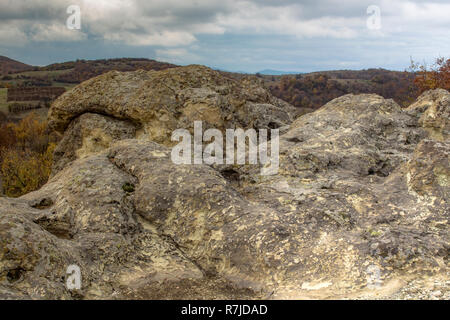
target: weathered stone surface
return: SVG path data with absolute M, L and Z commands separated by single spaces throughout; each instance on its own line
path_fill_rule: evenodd
M 330 169 L 340 169 L 352 172 L 356 175 L 373 175 L 386 176 L 401 163 L 408 159 L 409 154 L 414 150 L 415 145 L 424 135 L 421 128 L 415 127 L 416 119 L 402 112 L 400 107 L 392 100 L 386 100 L 379 96 L 367 94 L 358 96 L 346 95 L 331 101 L 316 112 L 308 114 L 296 120 L 292 125 L 288 133 L 282 137 L 281 152 L 286 163 L 281 166 L 288 170 L 292 170 L 291 175 L 309 174 Z
M 62 96 L 52 108 L 50 117 L 55 127 L 65 129 L 64 146 L 60 145 L 55 174 L 43 188 L 17 199 L 0 198 L 0 298 L 336 298 L 394 298 L 422 282 L 434 281 L 433 292 L 440 291 L 442 297 L 448 296 L 449 219 L 449 140 L 444 138 L 449 106 L 446 91 L 427 92 L 411 109 L 403 110 L 394 102 L 375 95 L 346 95 L 330 102 L 317 111 L 297 118 L 280 138 L 280 170 L 276 176 L 260 176 L 259 166 L 237 166 L 177 165 L 171 162 L 168 131 L 199 119 L 220 129 L 237 126 L 280 126 L 286 114 L 263 89 L 250 82 L 236 83 L 204 67 L 193 66 L 159 72 L 110 73 L 89 81 Z M 76 263 L 82 268 L 83 284 L 81 291 L 69 291 L 64 287 L 66 267 Z M 192 105 L 203 109 L 203 113 L 190 113 Z M 270 109 L 276 114 L 255 114 Z M 135 129 L 146 131 L 145 135 L 135 134 Z M 163 108 L 166 102 L 172 109 Z M 244 102 L 232 104 L 242 98 Z
M 412 191 L 416 192 L 423 197 L 435 197 L 435 199 L 450 199 L 450 144 L 431 140 L 423 140 L 417 147 L 412 158 L 409 162 L 407 175 L 408 183 Z
M 87 81 L 68 92 L 55 101 L 49 113 L 50 126 L 63 132 L 73 119 L 84 113 L 97 113 L 133 122 L 141 128 L 139 135 L 144 135 L 153 141 L 164 144 L 169 144 L 172 131 L 178 128 L 187 128 L 192 129 L 194 120 L 202 120 L 207 128 L 211 127 L 221 129 L 238 127 L 245 128 L 276 128 L 289 124 L 298 111 L 285 102 L 274 97 L 255 82 L 245 79 L 239 82 L 204 66 L 190 66 L 157 71 L 118 72 L 113 71 Z
M 203 129 L 214 128 L 222 130 L 229 128 L 243 128 L 268 129 L 287 127 L 295 117 L 297 110 L 287 103 L 272 96 L 256 82 L 248 79 L 238 81 L 226 77 L 218 72 L 202 66 L 189 66 L 161 71 L 111 72 L 84 82 L 55 101 L 49 113 L 50 126 L 64 132 L 63 140 L 57 147 L 53 169 L 53 174 L 61 170 L 71 161 L 105 149 L 114 141 L 136 137 L 150 140 L 169 146 L 175 144 L 171 140 L 171 135 L 174 130 L 180 128 L 187 128 L 193 133 L 193 121 L 202 121 Z
M 75 159 L 86 157 L 88 155 L 99 152 L 109 147 L 113 142 L 121 140 L 135 137 L 136 132 L 136 128 L 131 122 L 118 120 L 110 117 L 97 114 L 85 113 L 73 120 L 68 127 L 61 141 L 58 145 L 54 153 L 54 164 L 52 170 L 52 175 L 65 168 L 65 166 Z
M 427 91 L 417 99 L 417 101 L 408 108 L 408 112 L 417 116 L 420 116 L 419 124 L 424 127 L 432 138 L 437 140 L 444 141 L 449 139 L 450 133 L 450 93 L 443 89 L 436 89 L 438 90 Z
M 117 168 L 104 154 L 76 161 L 62 172 L 54 176 L 44 188 L 36 192 L 28 194 L 20 200 L 0 198 L 0 234 L 2 253 L 0 267 L 1 294 L 3 298 L 31 298 L 35 299 L 78 298 L 124 298 L 137 296 L 162 298 L 159 292 L 159 296 L 139 289 L 162 285 L 168 288 L 175 283 L 187 281 L 193 288 L 189 286 L 179 289 L 178 295 L 182 295 L 183 290 L 194 290 L 197 286 L 198 296 L 203 297 L 215 294 L 200 287 L 200 283 L 212 287 L 210 283 L 222 280 L 214 278 L 204 279 L 203 271 L 193 262 L 189 260 L 174 242 L 169 238 L 156 232 L 153 226 L 135 214 L 132 193 L 125 191 L 123 187 L 126 183 L 133 185 L 136 178 Z M 65 283 L 67 266 L 75 264 L 81 267 L 83 288 L 79 291 L 69 292 L 66 288 Z M 220 298 L 220 291 L 216 293 Z
M 280 170 L 278 175 L 261 179 L 258 168 L 248 166 L 237 170 L 237 174 L 241 191 L 248 198 L 267 205 L 277 212 L 284 212 L 282 219 L 286 223 L 292 215 L 297 221 L 287 224 L 301 226 L 306 231 L 299 242 L 311 249 L 312 254 L 303 249 L 299 256 L 314 261 L 317 265 L 308 265 L 306 272 L 299 277 L 309 285 L 319 282 L 329 285 L 331 296 L 349 296 L 349 292 L 337 294 L 344 283 L 361 283 L 369 266 L 376 266 L 385 279 L 396 279 L 395 273 L 400 271 L 425 270 L 432 272 L 436 270 L 447 271 L 449 251 L 449 239 L 448 220 L 450 211 L 448 202 L 449 152 L 449 141 L 427 140 L 435 135 L 428 134 L 424 122 L 419 121 L 421 115 L 413 115 L 408 111 L 404 111 L 394 102 L 375 95 L 346 95 L 330 102 L 317 111 L 297 119 L 280 139 Z M 295 288 L 280 289 L 280 296 L 302 297 Z M 448 104 L 443 106 L 441 115 L 445 115 L 445 108 L 450 108 Z M 292 247 L 292 237 L 288 244 Z

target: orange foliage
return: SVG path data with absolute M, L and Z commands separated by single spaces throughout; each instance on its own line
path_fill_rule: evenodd
M 411 65 L 410 67 L 411 71 L 415 73 L 415 78 L 414 82 L 420 92 L 421 93 L 428 90 L 439 88 L 450 90 L 450 59 L 441 58 L 437 58 L 434 64 L 429 68 L 425 64 L 421 65 L 411 60 Z
M 27 152 L 14 149 L 3 149 L 0 156 L 2 159 L 0 169 L 0 173 L 2 177 L 4 191 L 7 196 L 13 197 L 17 197 L 27 193 L 38 189 L 46 183 L 51 172 L 52 156 L 55 144 L 50 142 L 45 153 L 41 154 L 29 151 Z
M 369 69 L 360 71 L 344 70 L 322 72 L 292 76 L 280 76 L 278 81 L 273 81 L 270 85 L 270 90 L 272 94 L 290 103 L 296 107 L 304 109 L 316 109 L 333 99 L 348 93 L 358 94 L 365 93 L 375 93 L 387 98 L 392 98 L 402 106 L 408 106 L 417 96 L 417 91 L 413 83 L 414 76 L 408 72 L 404 72 L 390 71 L 382 69 Z
M 0 176 L 3 186 L 3 192 L 8 196 L 13 197 L 17 197 L 29 192 L 36 190 L 46 183 L 51 171 L 53 152 L 56 145 L 56 138 L 47 130 L 47 121 L 40 121 L 35 114 L 30 114 L 19 122 L 15 123 L 10 122 L 0 126 Z

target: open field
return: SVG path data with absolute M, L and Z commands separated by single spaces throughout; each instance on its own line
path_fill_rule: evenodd
M 67 69 L 63 70 L 55 70 L 47 71 L 43 70 L 35 71 L 29 71 L 13 74 L 10 76 L 15 77 L 21 76 L 38 77 L 46 76 L 51 77 L 56 76 L 67 73 L 68 73 L 74 70 L 72 69 Z
M 67 91 L 73 88 L 79 84 L 74 83 L 76 84 L 65 83 L 61 82 L 54 82 L 53 81 L 52 86 L 59 87 L 64 87 L 66 90 Z
M 5 88 L 0 88 L 0 111 L 7 115 L 8 111 L 8 103 L 6 102 L 7 96 L 7 89 Z
M 23 118 L 32 113 L 36 114 L 40 120 L 45 120 L 48 112 L 48 108 L 42 108 L 30 110 L 22 112 L 15 114 L 10 114 L 8 108 L 9 104 L 10 103 L 6 102 L 7 96 L 7 89 L 5 88 L 0 88 L 0 112 L 1 112 L 8 116 L 10 120 L 17 121 Z M 38 101 L 33 102 L 35 103 L 39 103 Z
M 55 86 L 68 87 L 72 88 L 72 84 L 59 82 L 56 80 L 59 76 L 70 73 L 74 69 L 66 69 L 64 70 L 50 70 L 28 71 L 7 75 L 7 77 L 0 80 L 0 83 L 10 84 L 8 85 L 12 86 L 23 86 L 25 83 L 25 86 L 30 86 L 29 82 L 34 80 L 35 81 L 41 79 L 47 81 L 46 86 Z M 42 86 L 38 81 L 38 84 L 31 84 L 31 86 Z

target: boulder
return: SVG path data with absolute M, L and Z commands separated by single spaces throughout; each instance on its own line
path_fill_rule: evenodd
M 450 110 L 449 106 L 450 102 L 450 93 L 443 89 L 438 89 L 432 90 L 426 92 L 419 97 L 415 103 L 408 107 L 408 112 L 419 117 L 419 124 L 426 129 L 430 136 L 437 140 L 444 141 L 449 139 L 450 131 Z
M 293 121 L 298 110 L 285 102 L 273 96 L 255 80 L 247 78 L 238 81 L 206 67 L 194 65 L 160 71 L 110 72 L 84 82 L 72 90 L 68 91 L 56 100 L 49 111 L 49 126 L 64 133 L 63 139 L 56 151 L 53 172 L 57 172 L 73 160 L 105 148 L 115 141 L 134 137 L 150 140 L 168 146 L 172 146 L 171 135 L 174 130 L 180 128 L 189 129 L 192 134 L 194 121 L 202 121 L 204 130 L 214 128 L 224 131 L 229 128 L 241 128 L 270 129 L 286 127 Z
M 56 151 L 54 174 L 45 186 L 18 199 L 0 198 L 0 298 L 64 299 L 193 298 L 243 299 L 259 298 L 392 298 L 408 291 L 419 278 L 436 284 L 432 289 L 423 284 L 421 296 L 440 290 L 442 298 L 448 297 L 449 217 L 449 140 L 445 139 L 449 105 L 448 92 L 441 90 L 425 93 L 410 109 L 401 109 L 395 102 L 376 95 L 346 95 L 329 102 L 320 109 L 291 121 L 295 113 L 289 105 L 274 98 L 255 82 L 247 79 L 237 82 L 205 67 L 189 66 L 162 71 L 112 72 L 87 81 L 61 96 L 52 106 L 49 117 L 53 127 L 65 133 Z M 203 120 L 207 128 L 284 128 L 280 140 L 280 167 L 277 175 L 260 176 L 260 165 L 227 166 L 177 165 L 171 161 L 171 131 L 177 128 L 192 129 L 193 120 Z M 83 278 L 80 291 L 66 288 L 67 267 L 74 264 L 80 267 Z
M 55 149 L 53 160 L 52 174 L 55 174 L 65 168 L 67 164 L 79 158 L 85 157 L 91 154 L 96 153 L 108 148 L 114 142 L 121 140 L 135 137 L 136 129 L 134 125 L 128 121 L 124 121 L 98 114 L 86 113 L 73 120 L 68 127 L 62 139 Z
M 223 74 L 203 66 L 193 65 L 159 71 L 148 71 L 122 72 L 112 71 L 87 81 L 66 93 L 54 102 L 49 112 L 49 123 L 51 127 L 62 132 L 66 130 L 73 119 L 85 113 L 95 113 L 133 122 L 140 130 L 139 135 L 146 135 L 150 140 L 164 144 L 169 144 L 172 131 L 178 128 L 192 128 L 194 120 L 201 120 L 209 127 L 220 129 L 239 127 L 244 128 L 277 128 L 290 123 L 297 112 L 295 108 L 283 101 L 274 97 L 256 82 L 250 79 L 236 80 L 228 77 Z

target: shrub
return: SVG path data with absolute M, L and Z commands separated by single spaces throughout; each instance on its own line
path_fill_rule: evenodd
M 2 161 L 0 169 L 2 177 L 4 193 L 10 197 L 18 197 L 29 192 L 36 190 L 46 183 L 51 172 L 52 154 L 55 146 L 52 142 L 48 147 L 46 152 L 42 154 L 31 152 L 26 152 L 15 149 L 4 149 L 1 155 Z
M 434 64 L 429 67 L 425 64 L 420 64 L 415 62 L 411 59 L 410 71 L 414 73 L 415 75 L 414 83 L 418 89 L 420 93 L 429 90 L 439 88 L 450 90 L 450 59 L 446 59 L 441 57 L 436 59 Z
M 9 113 L 18 113 L 30 110 L 37 109 L 41 107 L 41 105 L 37 103 L 30 103 L 32 102 L 25 103 L 21 103 L 15 102 L 9 104 L 8 109 Z
M 3 124 L 0 124 L 0 149 L 4 148 L 8 148 L 16 144 L 16 137 L 13 129 L 8 122 Z
M 57 138 L 48 131 L 46 121 L 40 121 L 35 114 L 31 114 L 16 124 L 11 122 L 0 126 L 0 175 L 2 180 L 4 193 L 8 196 L 13 197 L 17 197 L 29 192 L 39 189 L 42 185 L 46 183 L 51 172 L 53 153 L 56 143 Z
M 0 110 L 0 124 L 6 121 L 7 120 L 7 116 L 2 112 Z
M 43 154 L 46 150 L 51 138 L 49 133 L 47 129 L 47 121 L 43 121 L 39 120 L 35 114 L 30 114 L 19 122 L 18 124 L 10 123 L 9 126 L 13 131 L 16 139 L 16 147 L 23 151 L 29 150 L 33 152 L 39 153 Z

